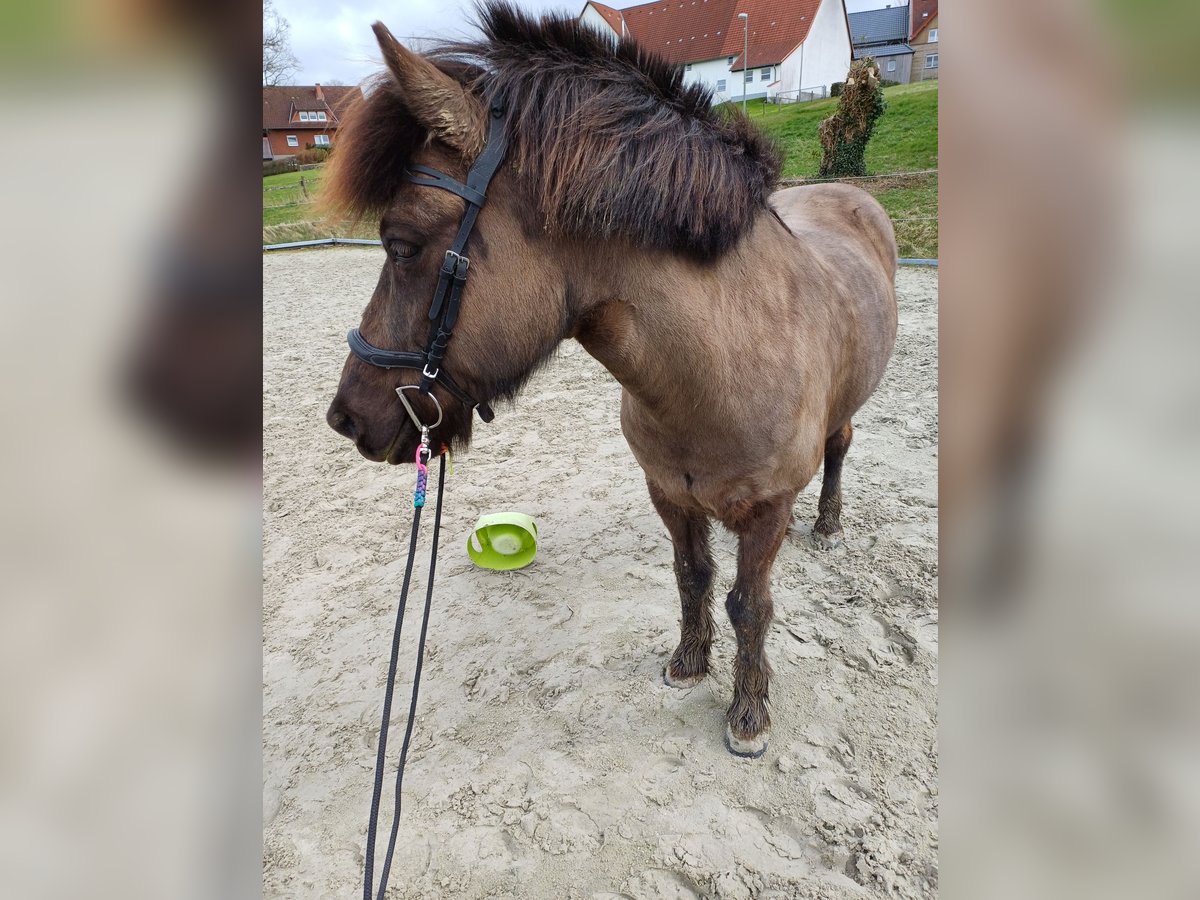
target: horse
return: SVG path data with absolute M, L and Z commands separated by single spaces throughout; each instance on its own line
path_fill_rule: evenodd
M 344 119 L 326 183 L 326 203 L 348 215 L 377 217 L 387 257 L 357 333 L 374 349 L 415 347 L 429 332 L 429 299 L 448 264 L 443 253 L 473 205 L 465 185 L 498 128 L 507 146 L 470 233 L 469 273 L 452 341 L 442 343 L 441 367 L 455 376 L 445 383 L 425 366 L 421 392 L 400 393 L 426 423 L 440 417 L 432 447 L 469 445 L 473 407 L 512 399 L 565 339 L 576 340 L 622 384 L 620 424 L 671 540 L 681 608 L 681 639 L 662 672 L 666 686 L 689 689 L 707 676 L 714 637 L 712 520 L 738 536 L 736 578 L 724 604 L 738 642 L 724 742 L 731 753 L 757 758 L 765 752 L 770 731 L 767 631 L 774 615 L 769 576 L 788 529 L 797 495 L 825 464 L 813 537 L 827 547 L 841 540 L 841 472 L 853 434 L 852 417 L 881 381 L 895 340 L 897 251 L 891 221 L 871 195 L 850 186 L 831 184 L 776 190 L 782 160 L 774 144 L 739 112 L 715 108 L 708 88 L 684 83 L 681 69 L 630 40 L 608 37 L 570 18 L 529 16 L 500 1 L 478 6 L 482 40 L 444 44 L 422 55 L 406 49 L 381 22 L 373 26 L 387 68 Z M 367 362 L 360 350 L 348 355 L 326 420 L 369 461 L 413 461 L 422 435 L 396 396 L 418 378 Z M 436 190 L 420 172 L 437 174 L 463 189 Z

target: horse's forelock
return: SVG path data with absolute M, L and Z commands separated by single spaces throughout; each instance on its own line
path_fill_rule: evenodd
M 407 110 L 389 84 L 391 76 L 386 74 L 377 77 L 341 116 L 336 148 L 329 162 L 321 201 L 334 214 L 351 216 L 356 219 L 381 215 L 393 201 L 403 181 L 403 173 L 412 156 L 428 139 L 428 133 Z

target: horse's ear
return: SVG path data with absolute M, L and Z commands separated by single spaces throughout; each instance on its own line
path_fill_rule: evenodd
M 384 88 L 395 91 L 411 115 L 433 135 L 471 159 L 483 150 L 487 136 L 486 114 L 482 104 L 457 81 L 440 70 L 424 57 L 411 51 L 399 43 L 384 24 L 376 21 L 373 27 L 386 64 L 396 82 Z

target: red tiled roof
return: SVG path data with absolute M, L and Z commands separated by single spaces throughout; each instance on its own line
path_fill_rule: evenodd
M 327 129 L 337 128 L 338 114 L 345 109 L 352 96 L 360 94 L 358 86 L 322 86 L 324 101 L 316 99 L 316 85 L 302 86 L 263 86 L 263 129 L 293 129 L 300 127 Z M 302 111 L 325 110 L 328 114 L 328 123 L 301 123 L 290 120 L 293 112 Z
M 591 2 L 620 35 L 620 18 L 610 19 L 605 10 L 622 17 L 630 35 L 646 48 L 666 57 L 669 61 L 677 64 L 726 57 L 736 57 L 735 70 L 740 70 L 744 36 L 742 22 L 737 13 L 746 12 L 749 16 L 750 68 L 778 64 L 804 40 L 822 0 L 658 0 L 617 11 Z
M 938 0 L 911 0 L 911 7 L 912 23 L 910 40 L 916 37 L 925 26 L 938 14 Z

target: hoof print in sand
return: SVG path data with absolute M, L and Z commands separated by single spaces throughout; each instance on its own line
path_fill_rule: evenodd
M 825 535 L 813 530 L 811 535 L 813 542 L 818 549 L 826 551 L 836 549 L 842 546 L 844 542 L 843 538 L 844 533 L 840 530 L 830 535 Z
M 707 673 L 702 673 L 697 675 L 682 677 L 674 677 L 670 675 L 669 666 L 663 669 L 662 677 L 665 685 L 679 689 L 686 689 L 691 688 L 701 683 L 705 678 Z

